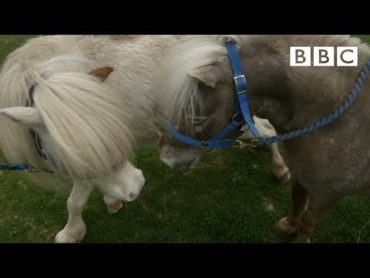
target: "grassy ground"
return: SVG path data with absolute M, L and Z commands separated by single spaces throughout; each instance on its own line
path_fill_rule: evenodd
M 195 168 L 185 172 L 173 172 L 160 162 L 157 149 L 139 149 L 137 153 L 136 165 L 143 170 L 147 183 L 140 196 L 136 201 L 127 204 L 123 210 L 115 215 L 107 215 L 101 194 L 94 192 L 85 209 L 84 216 L 88 231 L 83 243 L 130 243 L 134 242 L 153 243 L 261 243 L 287 242 L 287 239 L 277 237 L 271 231 L 271 227 L 274 222 L 287 214 L 290 206 L 290 186 L 279 184 L 271 174 L 269 153 L 265 150 L 230 150 L 211 153 Z M 68 196 L 68 188 L 60 186 L 61 190 L 48 190 L 33 183 L 30 179 L 30 174 L 0 171 L 0 242 L 52 242 L 56 232 L 63 228 L 67 218 L 67 214 L 65 202 Z M 370 200 L 362 197 L 347 197 L 339 202 L 332 213 L 320 227 L 313 239 L 314 242 L 370 242 L 370 227 L 366 225 L 370 219 Z M 30 36 L 0 36 L 0 61 L 12 50 Z M 361 37 L 370 42 L 370 35 Z M 35 176 L 34 181 L 40 178 Z

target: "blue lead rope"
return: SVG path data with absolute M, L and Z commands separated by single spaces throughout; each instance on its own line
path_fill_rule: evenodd
M 239 103 L 245 122 L 251 132 L 258 141 L 257 145 L 264 146 L 298 137 L 315 131 L 328 125 L 345 113 L 360 94 L 362 89 L 370 74 L 370 57 L 367 61 L 357 77 L 353 88 L 350 93 L 341 105 L 332 113 L 320 120 L 303 128 L 291 131 L 280 135 L 262 138 L 258 132 L 253 121 L 249 107 L 249 103 L 247 95 L 247 82 L 241 65 L 237 47 L 235 41 L 229 41 L 224 44 L 227 49 L 232 70 Z
M 261 145 L 268 145 L 282 141 L 288 140 L 297 137 L 313 132 L 319 129 L 328 125 L 345 113 L 350 107 L 360 94 L 363 87 L 369 76 L 370 72 L 370 58 L 369 58 L 363 68 L 357 76 L 355 84 L 350 93 L 341 105 L 333 112 L 327 116 L 320 120 L 303 128 L 302 128 L 289 132 L 279 135 L 266 138 L 262 139 L 264 140 L 258 143 Z

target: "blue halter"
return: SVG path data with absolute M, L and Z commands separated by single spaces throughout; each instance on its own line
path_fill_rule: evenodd
M 247 81 L 242 69 L 238 52 L 235 42 L 229 40 L 225 45 L 228 52 L 229 58 L 233 73 L 234 83 L 236 89 L 235 108 L 236 112 L 229 124 L 213 137 L 206 141 L 201 141 L 180 133 L 170 121 L 167 128 L 169 132 L 174 138 L 182 143 L 198 148 L 222 149 L 234 146 L 240 143 L 238 141 L 229 139 L 221 140 L 236 130 L 241 128 L 246 123 L 253 136 L 259 140 L 263 140 L 262 137 L 256 128 L 249 108 L 249 104 L 247 94 Z M 243 119 L 238 122 L 237 118 Z
M 356 79 L 354 86 L 349 94 L 342 104 L 336 110 L 320 120 L 309 125 L 303 128 L 297 129 L 280 135 L 269 137 L 262 137 L 255 126 L 249 106 L 247 91 L 247 82 L 241 65 L 237 47 L 234 41 L 230 40 L 225 43 L 228 54 L 232 70 L 236 92 L 236 113 L 229 125 L 217 134 L 207 141 L 200 141 L 191 137 L 178 132 L 170 121 L 168 128 L 169 133 L 177 140 L 184 144 L 199 148 L 222 149 L 236 145 L 240 142 L 236 140 L 227 140 L 219 141 L 223 138 L 228 135 L 237 128 L 241 128 L 245 123 L 255 138 L 254 141 L 258 143 L 251 145 L 253 146 L 257 145 L 264 146 L 298 137 L 315 131 L 323 127 L 328 125 L 346 112 L 360 94 L 362 89 L 370 74 L 370 59 L 369 57 L 363 68 L 359 73 Z M 241 113 L 243 121 L 241 122 L 235 120 Z
M 206 141 L 201 141 L 180 133 L 170 121 L 167 128 L 170 133 L 174 138 L 182 143 L 198 148 L 221 149 L 231 147 L 238 143 L 234 140 L 225 140 L 221 141 L 222 137 L 223 138 L 238 128 L 242 128 L 243 124 L 235 119 L 233 119 L 226 127 L 210 139 Z
M 34 129 L 30 129 L 30 134 L 32 138 L 34 145 L 38 155 L 45 160 L 48 161 L 55 166 L 55 161 L 51 155 L 43 148 L 42 140 L 38 134 Z M 37 83 L 33 83 L 29 90 L 28 95 L 29 93 L 29 99 L 26 106 L 33 107 L 34 105 L 34 98 L 35 88 L 37 85 Z

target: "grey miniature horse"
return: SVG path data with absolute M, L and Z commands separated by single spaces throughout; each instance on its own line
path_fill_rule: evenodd
M 347 36 L 238 36 L 233 38 L 238 44 L 241 63 L 248 81 L 248 94 L 252 113 L 260 117 L 268 119 L 280 134 L 309 125 L 325 117 L 341 105 L 354 85 L 357 76 L 370 56 L 370 48 L 358 39 Z M 340 197 L 347 195 L 370 192 L 370 150 L 369 146 L 370 130 L 370 82 L 367 82 L 362 89 L 362 93 L 346 113 L 329 125 L 315 132 L 281 143 L 280 148 L 284 159 L 294 178 L 292 189 L 292 199 L 293 207 L 291 213 L 277 222 L 274 226 L 275 231 L 287 234 L 295 234 L 295 242 L 308 242 L 319 224 Z M 185 38 L 169 52 L 161 72 L 161 80 L 167 80 L 161 85 L 162 93 L 167 96 L 162 105 L 173 108 L 167 116 L 179 132 L 200 140 L 208 140 L 228 124 L 235 112 L 235 88 L 230 64 L 224 44 L 225 38 Z M 289 62 L 289 46 L 358 46 L 358 67 L 290 67 Z M 173 150 L 171 159 L 176 163 L 188 165 L 195 161 L 207 151 L 203 149 L 181 144 L 169 135 L 162 137 L 162 148 L 169 158 L 169 149 Z M 201 124 L 193 119 L 202 119 Z M 234 132 L 234 138 L 241 134 Z

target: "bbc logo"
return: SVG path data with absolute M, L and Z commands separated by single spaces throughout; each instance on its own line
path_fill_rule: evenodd
M 305 67 L 312 66 L 312 60 L 313 62 L 313 66 L 320 67 L 331 67 L 335 66 L 342 67 L 356 67 L 358 64 L 358 47 L 309 47 L 303 46 L 301 47 L 290 47 L 290 66 L 301 67 Z

